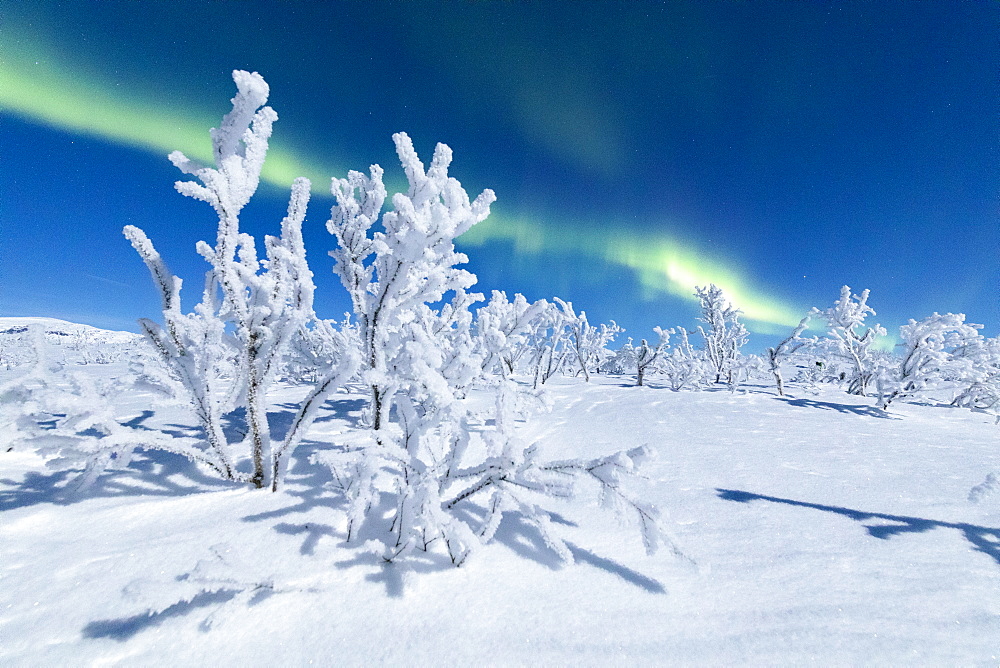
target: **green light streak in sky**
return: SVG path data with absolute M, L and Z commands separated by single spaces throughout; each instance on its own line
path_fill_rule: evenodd
M 142 91 L 126 91 L 99 77 L 67 66 L 54 51 L 33 40 L 27 48 L 23 37 L 19 40 L 0 39 L 0 111 L 14 114 L 28 120 L 65 131 L 84 134 L 122 145 L 165 155 L 174 150 L 182 150 L 189 158 L 211 163 L 211 145 L 208 130 L 220 122 L 222 115 L 172 105 L 169 100 L 141 99 Z M 273 140 L 261 177 L 263 182 L 286 189 L 297 176 L 308 176 L 318 191 L 328 191 L 329 175 L 341 172 L 315 166 Z
M 752 331 L 763 334 L 779 334 L 796 325 L 808 309 L 794 307 L 769 296 L 734 269 L 700 251 L 693 246 L 662 232 L 645 233 L 625 225 L 608 224 L 600 225 L 539 224 L 524 218 L 503 218 L 494 214 L 461 237 L 461 244 L 479 246 L 492 241 L 506 241 L 512 243 L 518 254 L 540 254 L 545 252 L 582 255 L 633 270 L 648 299 L 662 293 L 693 300 L 695 287 L 713 283 L 723 289 L 728 299 L 743 311 Z

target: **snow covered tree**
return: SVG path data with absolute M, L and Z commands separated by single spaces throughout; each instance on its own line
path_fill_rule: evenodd
M 690 341 L 688 330 L 681 326 L 667 330 L 672 336 L 676 334 L 676 341 L 671 347 L 668 353 L 664 354 L 659 364 L 660 375 L 666 380 L 670 388 L 674 391 L 679 391 L 686 387 L 697 388 L 705 382 L 707 376 L 713 372 L 702 351 L 697 350 Z
M 775 346 L 767 349 L 767 361 L 770 370 L 775 379 L 777 390 L 780 397 L 784 395 L 784 384 L 780 366 L 782 361 L 815 342 L 815 338 L 811 339 L 802 339 L 801 334 L 808 326 L 811 316 L 806 316 L 799 323 L 790 335 Z
M 952 352 L 953 359 L 960 358 L 963 364 L 963 372 L 955 378 L 956 384 L 961 388 L 952 401 L 952 405 L 983 411 L 1000 414 L 1000 338 L 992 338 L 980 341 L 978 345 Z
M 481 376 L 493 356 L 502 356 L 513 338 L 517 338 L 541 307 L 516 299 L 513 306 L 497 293 L 486 308 L 477 343 L 469 307 L 482 297 L 465 292 L 476 282 L 472 274 L 455 266 L 468 260 L 454 249 L 454 239 L 487 216 L 495 194 L 487 189 L 472 202 L 458 181 L 448 175 L 452 150 L 439 143 L 429 169 L 425 170 L 405 133 L 392 137 L 409 183 L 408 193 L 393 196 L 393 210 L 382 215 L 383 232 L 368 233 L 377 220 L 386 195 L 381 168 L 374 164 L 367 175 L 352 171 L 346 179 L 334 179 L 332 189 L 337 201 L 327 228 L 339 243 L 333 252 L 335 271 L 350 294 L 361 331 L 365 364 L 362 375 L 370 395 L 368 438 L 349 434 L 342 450 L 318 453 L 316 458 L 330 467 L 348 506 L 348 538 L 353 541 L 365 526 L 372 525 L 376 535 L 389 523 L 383 559 L 393 561 L 438 542 L 458 566 L 477 545 L 490 541 L 506 512 L 518 511 L 538 528 L 549 546 L 565 559 L 572 559 L 567 546 L 552 532 L 549 514 L 530 500 L 532 495 L 563 497 L 573 495 L 571 481 L 576 478 L 596 479 L 604 491 L 638 515 L 648 547 L 653 550 L 659 539 L 654 509 L 625 495 L 621 482 L 648 453 L 639 449 L 599 460 L 545 463 L 516 436 L 513 416 L 521 393 L 508 378 L 495 382 L 494 428 L 471 430 L 472 416 L 463 398 L 469 385 Z M 471 521 L 461 505 L 482 493 L 490 496 L 485 520 Z M 388 521 L 381 512 L 372 512 L 384 497 L 396 508 Z
M 533 372 L 533 385 L 536 389 L 554 375 L 562 370 L 566 362 L 574 354 L 570 337 L 569 329 L 571 322 L 570 316 L 556 304 L 546 302 L 546 308 L 532 322 L 528 332 L 527 343 L 529 347 L 529 358 Z
M 331 370 L 338 367 L 349 351 L 360 351 L 361 343 L 358 325 L 350 320 L 350 314 L 345 314 L 345 319 L 338 324 L 331 320 L 315 318 L 299 328 L 291 340 L 284 364 L 283 374 L 290 380 L 306 384 L 315 383 Z
M 475 283 L 474 275 L 455 266 L 468 260 L 454 249 L 454 239 L 488 216 L 495 194 L 487 189 L 472 203 L 458 181 L 447 176 L 452 156 L 450 148 L 440 143 L 426 172 L 405 132 L 392 136 L 411 188 L 407 194 L 397 193 L 393 198 L 394 210 L 381 217 L 385 231 L 367 235 L 380 213 L 386 194 L 380 166 L 372 165 L 369 176 L 352 170 L 346 179 L 333 179 L 332 191 L 337 201 L 327 226 L 339 244 L 330 254 L 335 260 L 335 270 L 349 294 L 361 329 L 365 366 L 364 375 L 371 390 L 371 426 L 377 433 L 386 423 L 397 392 L 414 388 L 424 382 L 434 387 L 447 387 L 448 374 L 458 370 L 441 368 L 445 360 L 435 357 L 443 352 L 430 342 L 456 325 L 463 331 L 459 336 L 469 335 L 468 305 L 482 297 L 464 292 Z M 438 312 L 427 304 L 439 302 L 449 291 L 455 295 L 450 306 Z M 423 356 L 435 351 L 434 359 Z M 430 380 L 432 370 L 439 377 Z
M 715 383 L 720 382 L 723 375 L 727 375 L 728 382 L 732 382 L 731 368 L 748 338 L 748 331 L 738 320 L 742 312 L 727 302 L 721 289 L 712 284 L 706 288 L 696 287 L 695 295 L 699 298 L 702 314 L 700 319 L 709 329 L 699 326 L 699 330 L 704 338 L 706 355 L 715 372 Z
M 659 327 L 655 327 L 654 331 L 658 336 L 658 343 L 654 346 L 650 346 L 644 338 L 635 350 L 635 359 L 637 378 L 636 386 L 643 386 L 645 377 L 647 370 L 651 369 L 669 343 L 669 338 L 672 330 L 664 330 Z
M 741 384 L 753 381 L 760 381 L 765 379 L 770 375 L 768 365 L 763 356 L 751 354 L 749 355 L 742 355 L 733 363 L 732 368 L 733 372 L 730 377 L 729 388 L 730 392 L 735 394 Z
M 301 231 L 309 196 L 309 180 L 296 178 L 280 237 L 265 237 L 266 259 L 259 259 L 253 237 L 239 231 L 239 214 L 257 189 L 276 113 L 266 105 L 269 87 L 259 74 L 236 70 L 233 75 L 238 91 L 220 127 L 211 131 L 214 167 L 199 165 L 176 151 L 168 157 L 177 168 L 201 181 L 178 181 L 175 186 L 179 193 L 210 204 L 219 217 L 215 247 L 200 241 L 196 249 L 210 265 L 201 301 L 190 314 L 182 314 L 180 299 L 181 280 L 172 275 L 144 231 L 129 224 L 123 231 L 147 266 L 162 297 L 163 327 L 145 318 L 139 322 L 172 378 L 188 394 L 208 443 L 206 463 L 225 479 L 249 481 L 259 488 L 277 488 L 289 455 L 314 419 L 316 409 L 335 388 L 350 376 L 357 360 L 348 356 L 343 365 L 320 380 L 303 402 L 282 442 L 273 446 L 267 415 L 267 398 L 292 337 L 313 315 L 313 277 L 306 263 Z M 238 406 L 246 409 L 247 433 L 243 445 L 249 452 L 252 470 L 247 477 L 238 472 L 232 449 L 221 426 L 222 415 Z M 235 356 L 236 365 L 226 369 L 229 356 Z
M 526 344 L 526 334 L 531 328 L 531 323 L 541 316 L 549 307 L 548 301 L 540 300 L 530 304 L 522 294 L 515 294 L 514 301 L 509 301 L 505 293 L 500 291 L 493 291 L 490 301 L 484 306 L 478 309 L 476 315 L 476 327 L 478 344 L 483 352 L 483 371 L 490 372 L 496 368 L 504 379 L 514 373 L 519 359 L 529 350 Z
M 633 339 L 629 336 L 627 341 L 610 357 L 604 361 L 600 368 L 602 372 L 613 374 L 624 374 L 629 373 L 636 368 L 636 348 L 633 343 Z
M 940 381 L 965 375 L 965 368 L 973 359 L 966 352 L 978 348 L 982 338 L 978 331 L 983 325 L 966 324 L 964 314 L 934 314 L 918 322 L 912 319 L 900 328 L 903 353 L 898 365 L 891 367 L 877 378 L 880 408 L 886 409 L 894 400 L 909 397 L 934 388 Z
M 876 358 L 872 347 L 878 337 L 886 335 L 886 330 L 879 325 L 864 327 L 864 320 L 869 315 L 877 315 L 867 303 L 870 291 L 866 289 L 859 295 L 852 295 L 850 287 L 845 285 L 841 288 L 840 297 L 831 308 L 821 310 L 813 308 L 810 314 L 821 317 L 827 322 L 829 335 L 835 343 L 838 354 L 849 363 L 848 393 L 856 395 L 865 396 L 877 370 Z
M 589 368 L 598 368 L 608 344 L 620 333 L 625 331 L 612 320 L 611 325 L 603 324 L 598 327 L 590 325 L 586 313 L 582 311 L 577 316 L 571 303 L 555 297 L 556 302 L 563 313 L 568 330 L 569 340 L 577 363 L 587 382 L 590 380 Z

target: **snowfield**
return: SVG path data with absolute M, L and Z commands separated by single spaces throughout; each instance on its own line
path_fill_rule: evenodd
M 590 381 L 556 376 L 546 385 L 553 408 L 520 427 L 550 458 L 596 456 L 649 443 L 659 457 L 645 467 L 645 495 L 664 511 L 664 524 L 685 556 L 663 551 L 647 557 L 637 533 L 600 508 L 595 494 L 562 506 L 552 520 L 572 548 L 575 564 L 562 565 L 531 525 L 506 517 L 493 542 L 456 569 L 439 550 L 408 562 L 388 564 L 356 544 L 345 545 L 345 521 L 339 497 L 319 483 L 330 478 L 329 468 L 310 463 L 309 456 L 336 443 L 363 405 L 363 395 L 340 393 L 330 400 L 292 462 L 284 492 L 272 493 L 220 482 L 179 456 L 153 451 L 138 457 L 126 471 L 110 472 L 80 496 L 61 491 L 73 476 L 51 470 L 32 452 L 0 452 L 0 665 L 410 665 L 849 664 L 886 665 L 997 664 L 1000 650 L 1000 496 L 970 504 L 967 493 L 996 466 L 998 430 L 991 416 L 943 406 L 896 403 L 883 413 L 871 398 L 854 397 L 832 387 L 812 394 L 793 384 L 783 399 L 766 386 L 674 393 L 651 378 L 647 387 L 634 387 L 632 378 L 598 375 Z M 181 413 L 143 414 L 140 396 L 123 409 L 151 428 L 190 432 L 193 424 Z M 295 400 L 305 389 L 285 386 L 281 394 Z M 115 364 L 86 367 L 110 374 Z

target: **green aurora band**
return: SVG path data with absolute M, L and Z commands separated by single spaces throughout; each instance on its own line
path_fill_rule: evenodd
M 30 49 L 17 50 L 11 45 L 27 43 L 23 34 L 20 40 L 0 40 L 0 110 L 48 126 L 159 154 L 181 149 L 188 157 L 207 162 L 211 160 L 211 146 L 207 130 L 219 121 L 211 111 L 174 108 L 151 96 L 144 99 L 134 91 L 125 92 L 99 75 L 65 66 L 57 51 L 34 39 Z M 649 233 L 628 225 L 567 224 L 546 219 L 544 223 L 524 217 L 500 217 L 495 214 L 462 237 L 461 244 L 475 246 L 498 240 L 511 241 L 518 253 L 537 254 L 544 252 L 574 253 L 633 270 L 647 297 L 662 293 L 692 300 L 695 286 L 715 283 L 743 311 L 752 331 L 775 335 L 796 324 L 805 312 L 767 296 L 729 266 L 663 232 Z M 273 140 L 261 177 L 266 184 L 286 189 L 297 176 L 309 176 L 317 192 L 326 193 L 330 174 L 341 174 L 347 170 L 323 169 Z
M 751 330 L 761 334 L 783 334 L 788 327 L 794 327 L 807 312 L 808 308 L 797 308 L 766 295 L 737 271 L 696 249 L 693 244 L 682 242 L 662 232 L 649 232 L 638 230 L 634 226 L 609 224 L 602 225 L 558 223 L 547 221 L 544 225 L 526 218 L 502 217 L 493 214 L 485 221 L 477 225 L 460 238 L 460 244 L 467 246 L 481 246 L 489 242 L 504 241 L 512 243 L 516 253 L 537 255 L 543 253 L 577 254 L 631 269 L 648 296 L 666 294 L 686 299 L 694 299 L 695 287 L 714 284 L 723 289 L 728 299 L 742 310 Z
M 67 67 L 57 52 L 38 41 L 32 41 L 30 49 L 16 50 L 14 40 L 0 40 L 0 111 L 61 130 L 87 135 L 114 143 L 162 155 L 178 149 L 190 158 L 205 162 L 211 162 L 211 146 L 208 129 L 217 125 L 219 119 L 209 112 L 176 109 L 152 97 L 140 99 L 132 90 L 126 95 L 116 86 L 96 75 Z M 303 159 L 277 141 L 272 141 L 261 177 L 264 182 L 280 188 L 288 188 L 297 176 L 308 176 L 318 189 L 328 190 L 329 175 L 340 171 L 321 168 Z

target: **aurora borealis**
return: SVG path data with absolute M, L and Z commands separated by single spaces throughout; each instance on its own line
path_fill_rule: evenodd
M 498 193 L 493 216 L 460 240 L 483 292 L 498 288 L 534 299 L 560 296 L 589 313 L 592 322 L 616 319 L 634 338 L 648 337 L 653 326 L 694 325 L 693 285 L 714 282 L 746 313 L 754 347 L 794 325 L 810 307 L 832 304 L 841 285 L 870 289 L 879 320 L 890 329 L 934 311 L 964 312 L 994 337 L 1000 324 L 1000 256 L 998 79 L 1000 10 L 996 3 L 582 2 L 30 2 L 0 2 L 0 315 L 43 315 L 132 330 L 136 318 L 157 316 L 157 299 L 144 268 L 119 231 L 127 223 L 143 227 L 190 290 L 198 291 L 202 268 L 193 243 L 214 234 L 212 211 L 173 192 L 176 173 L 164 156 L 174 148 L 200 160 L 208 156 L 208 131 L 228 108 L 234 68 L 257 70 L 269 81 L 277 121 L 261 190 L 243 215 L 244 228 L 257 235 L 276 232 L 292 178 L 303 174 L 314 181 L 305 239 L 319 288 L 320 316 L 338 318 L 348 302 L 328 269 L 328 178 L 378 162 L 392 187 L 403 180 L 389 136 L 406 130 L 426 160 L 439 140 L 456 152 L 452 171 L 473 194 L 488 186 Z

